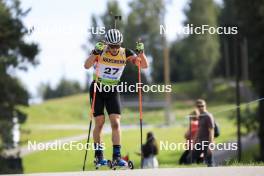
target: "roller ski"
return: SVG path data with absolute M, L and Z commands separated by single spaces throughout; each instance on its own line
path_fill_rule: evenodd
M 100 160 L 97 158 L 95 158 L 94 163 L 96 171 L 97 170 L 102 167 L 109 167 L 111 169 L 112 168 L 112 164 L 111 160 L 101 159 Z
M 118 159 L 114 159 L 111 164 L 113 170 L 120 169 L 132 169 L 130 170 L 134 169 L 134 165 L 132 161 L 129 160 L 127 161 L 120 158 L 116 158 Z

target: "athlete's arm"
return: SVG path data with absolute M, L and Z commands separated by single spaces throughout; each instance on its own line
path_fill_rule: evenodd
M 143 52 L 139 54 L 138 55 L 138 59 L 137 57 L 136 63 L 138 66 L 139 62 L 141 62 L 140 65 L 141 63 L 141 68 L 148 68 L 149 64 L 148 65 L 148 61 L 145 54 Z
M 98 56 L 102 54 L 104 47 L 104 43 L 100 42 L 97 42 L 95 46 L 95 47 L 94 51 L 93 49 L 90 55 L 85 62 L 84 66 L 87 70 L 88 69 L 93 66 Z
M 91 68 L 94 64 L 96 60 L 96 58 L 99 56 L 97 55 L 91 54 L 86 60 L 84 66 L 86 69 L 87 69 Z
M 136 54 L 133 50 L 129 49 L 126 49 L 125 53 L 126 53 L 127 60 L 136 65 L 138 65 L 141 60 L 141 68 L 148 68 L 148 62 L 146 57 L 144 53 L 143 52 L 137 55 Z
M 209 131 L 209 141 L 210 143 L 214 143 L 214 128 L 210 128 L 208 129 Z

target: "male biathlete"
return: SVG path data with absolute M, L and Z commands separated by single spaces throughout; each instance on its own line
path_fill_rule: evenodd
M 131 62 L 137 65 L 140 63 L 141 68 L 148 68 L 148 62 L 146 57 L 144 53 L 144 44 L 140 42 L 136 42 L 136 49 L 137 55 L 133 50 L 121 47 L 123 41 L 123 37 L 120 31 L 116 29 L 111 29 L 106 32 L 105 38 L 105 44 L 101 42 L 96 43 L 95 48 L 85 62 L 85 68 L 88 69 L 92 67 L 92 66 L 96 67 L 94 74 L 94 79 L 90 87 L 90 95 L 91 99 L 93 98 L 94 88 L 97 79 L 97 84 L 106 85 L 117 85 L 119 82 L 121 77 L 127 61 Z M 113 162 L 118 166 L 127 166 L 127 162 L 121 159 L 121 137 L 120 120 L 121 118 L 120 101 L 119 91 L 115 90 L 111 92 L 98 91 L 101 89 L 96 89 L 96 95 L 94 107 L 94 116 L 95 126 L 93 132 L 93 136 L 95 148 L 95 159 L 96 163 L 100 166 L 107 165 L 107 161 L 103 156 L 102 135 L 102 129 L 105 121 L 104 110 L 104 106 L 106 109 L 110 120 L 112 131 L 113 155 Z

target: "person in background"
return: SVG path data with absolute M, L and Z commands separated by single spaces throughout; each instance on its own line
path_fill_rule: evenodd
M 147 139 L 146 143 L 142 146 L 142 150 L 141 153 L 137 153 L 137 154 L 142 156 L 143 160 L 142 163 L 142 167 L 145 168 L 158 168 L 159 165 L 156 156 L 158 153 L 158 146 L 155 138 L 152 132 L 148 132 L 147 135 Z
M 213 115 L 207 111 L 206 104 L 205 100 L 201 99 L 198 99 L 196 102 L 196 106 L 198 109 L 200 114 L 199 117 L 199 124 L 198 129 L 197 136 L 195 140 L 195 143 L 202 144 L 200 145 L 200 149 L 195 149 L 193 155 L 193 162 L 194 162 L 198 163 L 198 159 L 201 155 L 202 154 L 204 155 L 204 159 L 208 167 L 210 167 L 214 166 L 213 156 L 213 152 L 209 147 L 208 148 L 209 144 L 214 143 L 214 130 L 215 126 L 214 119 Z M 201 145 L 204 144 L 203 147 Z
M 192 163 L 193 154 L 193 150 L 192 146 L 196 137 L 198 129 L 198 124 L 199 114 L 200 114 L 198 110 L 196 109 L 193 111 L 192 111 L 188 117 L 188 118 L 190 122 L 188 128 L 188 129 L 185 134 L 185 138 L 187 141 L 188 146 L 188 150 L 185 150 L 181 157 L 179 161 L 179 164 L 188 164 Z

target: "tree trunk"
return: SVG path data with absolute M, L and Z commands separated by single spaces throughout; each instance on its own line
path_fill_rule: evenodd
M 260 160 L 263 161 L 264 161 L 264 101 L 260 101 L 259 104 L 258 112 L 259 126 L 259 132 L 258 132 L 260 144 Z M 260 94 L 263 95 L 260 97 L 263 97 L 264 93 Z

